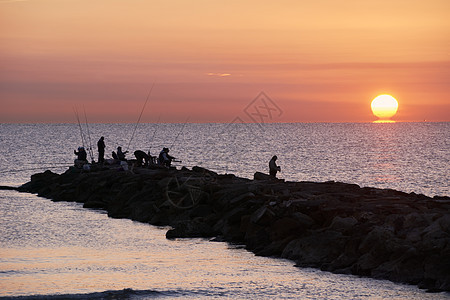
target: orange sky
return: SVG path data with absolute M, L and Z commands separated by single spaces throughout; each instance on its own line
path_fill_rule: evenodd
M 403 121 L 450 121 L 450 0 L 381 0 L 253 1 L 215 0 L 189 1 L 181 0 L 161 1 L 139 0 L 0 0 L 0 122 L 76 122 L 73 107 L 85 108 L 90 122 L 136 122 L 151 86 L 156 83 L 140 122 L 157 122 L 159 115 L 162 122 L 184 122 L 188 116 L 190 122 L 228 122 L 239 116 L 245 123 L 251 121 L 244 110 L 262 90 L 282 111 L 268 121 L 279 122 L 369 122 L 377 119 L 371 114 L 370 101 L 379 94 L 390 94 L 397 98 L 399 105 L 398 114 L 392 119 Z

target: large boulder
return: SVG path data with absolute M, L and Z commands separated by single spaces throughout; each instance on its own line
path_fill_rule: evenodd
M 335 259 L 344 251 L 346 242 L 349 239 L 345 237 L 339 232 L 335 231 L 319 231 L 317 232 L 311 232 L 309 236 L 296 239 L 290 242 L 283 251 L 281 257 L 293 260 L 300 266 L 321 267 L 324 263 L 329 263 Z
M 193 221 L 182 222 L 175 225 L 175 228 L 169 230 L 166 234 L 166 238 L 170 239 L 177 238 L 183 238 L 206 237 L 213 237 L 217 235 L 217 232 L 209 225 L 199 220 L 191 220 Z
M 42 173 L 38 173 L 31 176 L 31 181 L 22 185 L 18 188 L 19 191 L 26 192 L 36 193 L 41 194 L 44 196 L 48 193 L 49 186 L 51 186 L 54 182 L 60 175 L 57 174 L 50 171 L 51 170 L 46 170 L 46 171 Z

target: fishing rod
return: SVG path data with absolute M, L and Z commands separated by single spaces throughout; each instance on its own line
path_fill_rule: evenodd
M 84 105 L 83 107 L 84 111 L 85 119 L 87 130 L 89 141 L 89 152 L 91 159 L 92 163 L 94 163 L 94 157 L 93 153 L 91 140 L 89 128 L 87 117 L 86 111 Z
M 184 128 L 186 125 L 190 117 L 187 117 L 187 118 L 178 134 L 175 138 L 170 148 L 174 148 L 173 147 L 180 134 L 183 132 Z
M 152 86 L 149 92 L 147 97 L 140 114 L 133 132 L 131 138 L 127 147 L 126 150 L 128 150 L 130 146 L 131 142 L 133 139 L 138 125 L 140 121 L 140 120 L 145 108 L 150 96 L 155 84 L 155 82 L 153 82 Z
M 82 142 L 83 149 L 85 146 L 84 137 L 82 128 L 78 112 L 79 111 L 75 108 L 77 107 L 73 107 L 74 112 L 77 119 L 80 131 Z
M 66 163 L 47 163 L 50 164 L 53 166 L 63 166 L 68 164 Z M 27 163 L 27 165 L 40 165 L 43 163 L 36 163 L 31 162 Z M 1 173 L 1 169 L 0 171 Z
M 50 165 L 53 166 L 65 166 L 68 164 L 66 163 L 45 163 Z M 27 163 L 27 165 L 42 165 L 42 163 L 37 163 L 29 162 L 31 163 Z M 3 170 L 0 170 L 0 174 L 2 171 Z
M 148 150 L 149 154 L 151 149 L 151 144 L 154 140 L 156 134 L 156 130 L 157 131 L 161 116 L 161 113 L 158 118 L 156 125 L 155 123 L 155 128 L 153 134 L 153 135 L 150 142 L 149 151 Z

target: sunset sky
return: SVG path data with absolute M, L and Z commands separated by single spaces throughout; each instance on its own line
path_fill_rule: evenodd
M 0 0 L 0 123 L 19 122 L 76 122 L 74 108 L 85 109 L 90 122 L 136 122 L 153 82 L 154 87 L 140 122 L 184 122 L 189 116 L 189 122 L 228 122 L 238 117 L 245 122 L 251 122 L 244 110 L 263 91 L 281 111 L 269 121 L 278 122 L 370 122 L 375 120 L 369 104 L 378 94 L 390 94 L 398 100 L 399 108 L 394 121 L 450 121 L 450 0 L 345 0 L 290 1 L 178 0 L 162 1 L 136 0 Z

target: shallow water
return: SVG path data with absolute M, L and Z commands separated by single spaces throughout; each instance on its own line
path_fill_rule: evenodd
M 293 262 L 280 259 L 257 257 L 238 246 L 198 239 L 166 240 L 165 235 L 167 228 L 160 228 L 128 220 L 112 219 L 100 211 L 83 209 L 79 203 L 55 203 L 34 195 L 2 190 L 0 194 L 0 297 L 39 295 L 44 298 L 160 298 L 193 298 L 326 299 L 450 299 L 449 293 L 429 294 L 414 287 L 380 280 L 333 274 L 312 269 L 295 268 Z M 356 183 L 365 186 L 383 187 L 428 194 L 448 195 L 449 127 L 447 123 L 397 123 L 393 124 L 276 124 L 260 127 L 256 124 L 227 125 L 223 124 L 144 124 L 139 126 L 129 149 L 147 149 L 156 128 L 155 138 L 151 150 L 154 154 L 163 146 L 171 146 L 171 153 L 183 160 L 183 165 L 201 165 L 223 173 L 228 171 L 251 179 L 254 171 L 266 171 L 267 163 L 273 154 L 277 154 L 283 171 L 279 176 L 290 180 L 306 180 L 319 181 L 334 180 Z M 56 172 L 62 172 L 74 160 L 73 150 L 80 144 L 79 129 L 76 125 L 14 125 L 0 124 L 1 149 L 9 149 L 0 154 L 2 177 L 0 184 L 17 186 L 29 180 L 29 175 L 50 167 Z M 105 135 L 108 153 L 120 145 L 127 148 L 134 125 L 92 124 L 90 130 L 94 144 L 100 135 Z
M 39 295 L 53 295 L 64 294 L 68 297 L 78 297 L 89 294 L 89 297 L 106 297 L 108 291 L 119 296 L 146 298 L 160 297 L 205 298 L 226 297 L 230 298 L 285 299 L 387 299 L 440 299 L 450 298 L 448 294 L 428 294 L 412 286 L 397 284 L 387 281 L 333 274 L 312 269 L 295 268 L 292 262 L 281 259 L 258 257 L 237 246 L 231 246 L 221 242 L 211 242 L 201 239 L 188 239 L 168 240 L 164 237 L 166 229 L 127 220 L 109 218 L 101 211 L 83 209 L 79 203 L 57 203 L 28 194 L 21 194 L 14 191 L 3 191 L 0 197 L 1 236 L 0 241 L 0 296 Z

